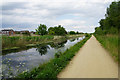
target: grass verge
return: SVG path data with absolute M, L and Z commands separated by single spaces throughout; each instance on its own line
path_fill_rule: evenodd
M 109 35 L 111 34 L 107 35 L 97 35 L 95 34 L 96 39 L 98 40 L 107 51 L 109 51 L 109 52 L 113 57 L 117 62 L 118 60 L 118 35 L 111 35 L 113 34 Z
M 42 80 L 43 79 L 48 79 L 46 80 L 50 79 L 48 80 L 52 79 L 50 80 L 57 79 L 57 74 L 58 76 L 59 72 L 61 72 L 62 69 L 66 67 L 66 66 L 73 57 L 85 43 L 91 36 L 90 34 L 89 36 L 84 39 L 68 49 L 63 53 L 62 53 L 58 56 L 48 62 L 44 64 L 39 66 L 40 67 L 36 68 L 29 72 L 24 72 L 17 76 L 16 78 L 20 78 L 29 79 L 38 78 Z

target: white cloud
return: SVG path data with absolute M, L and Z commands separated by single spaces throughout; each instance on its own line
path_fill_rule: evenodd
M 19 26 L 21 24 L 31 24 L 31 26 L 27 27 L 27 28 L 23 25 L 20 27 L 18 27 L 18 29 L 27 29 L 32 30 L 36 28 L 36 25 L 40 25 L 38 24 L 43 23 L 45 24 L 49 27 L 54 26 L 60 24 L 64 26 L 67 30 L 73 30 L 77 31 L 78 30 L 86 32 L 92 32 L 94 31 L 94 27 L 98 26 L 98 21 L 102 18 L 104 18 L 104 15 L 106 11 L 106 9 L 110 3 L 111 2 L 115 0 L 58 0 L 38 0 L 29 0 L 31 1 L 25 0 L 4 0 L 3 3 L 4 3 L 3 10 L 3 21 L 4 25 L 9 25 L 9 27 L 13 27 L 13 28 L 17 29 L 17 23 L 18 25 Z M 5 28 L 8 26 L 2 26 Z M 15 24 L 15 26 L 11 25 L 14 24 Z M 91 26 L 92 24 L 92 28 Z

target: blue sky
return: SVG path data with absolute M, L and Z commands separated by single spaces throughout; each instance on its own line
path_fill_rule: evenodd
M 94 32 L 94 28 L 100 25 L 98 23 L 100 19 L 104 18 L 104 17 L 106 10 L 106 9 L 112 1 L 116 1 L 114 0 L 38 0 L 29 0 L 31 1 L 25 0 L 3 0 L 5 1 L 0 1 L 0 6 L 2 7 L 2 11 L 1 9 L 0 12 L 2 12 L 2 15 L 0 15 L 0 19 L 2 20 L 2 28 L 5 29 L 11 28 L 15 30 L 26 30 L 35 31 L 35 30 L 39 24 L 46 24 L 48 28 L 51 27 L 53 27 L 57 25 L 61 25 L 66 28 L 67 31 L 71 31 L 72 30 L 82 32 Z

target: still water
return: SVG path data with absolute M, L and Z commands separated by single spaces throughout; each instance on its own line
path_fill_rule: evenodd
M 8 78 L 13 77 L 24 71 L 29 71 L 36 67 L 40 66 L 39 65 L 49 61 L 50 59 L 54 58 L 55 53 L 63 52 L 67 49 L 68 49 L 75 44 L 86 37 L 83 37 L 85 36 L 81 37 L 75 39 L 67 40 L 63 42 L 59 43 L 54 43 L 42 44 L 38 44 L 36 47 L 28 49 L 28 50 L 21 51 L 17 52 L 13 52 L 2 56 L 0 56 L 0 60 L 2 57 L 2 70 L 3 78 Z

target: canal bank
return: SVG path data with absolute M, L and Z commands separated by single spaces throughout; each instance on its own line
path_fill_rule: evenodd
M 74 39 L 69 39 L 60 43 L 57 42 L 56 44 L 56 42 L 39 44 L 35 47 L 30 48 L 30 49 L 17 52 L 8 53 L 8 54 L 2 56 L 2 60 L 3 74 L 4 76 L 2 77 L 12 77 L 17 76 L 15 75 L 24 71 L 25 72 L 30 70 L 30 72 L 33 68 L 38 67 L 38 66 L 48 62 L 50 60 L 54 58 L 56 52 L 57 53 L 62 53 L 66 50 L 68 49 L 75 44 L 80 41 L 85 37 L 83 36 L 84 37 L 74 38 L 76 39 L 72 38 Z M 14 73 L 11 72 L 13 71 Z
M 48 43 L 53 42 L 59 43 L 68 39 L 70 39 L 80 37 L 84 35 L 73 35 L 59 36 L 46 35 L 44 36 L 25 36 L 21 37 L 15 36 L 17 37 L 13 36 L 14 37 L 4 36 L 2 38 L 2 54 L 0 55 L 4 55 L 8 53 L 16 51 L 16 52 L 28 49 L 29 48 L 34 47 L 38 44 Z
M 18 76 L 16 77 L 19 78 L 31 79 L 34 78 L 42 78 L 40 79 L 47 78 L 47 79 L 50 78 L 48 79 L 52 78 L 50 79 L 57 78 L 57 74 L 63 69 L 65 68 L 65 67 L 76 53 L 85 43 L 91 36 L 90 34 L 89 36 L 84 38 L 84 39 L 80 41 L 76 44 L 65 51 L 66 52 L 61 53 L 59 57 L 54 57 L 56 58 L 52 59 L 48 62 L 42 65 L 41 65 L 37 68 L 36 68 L 29 72 L 24 72 L 22 73 Z

